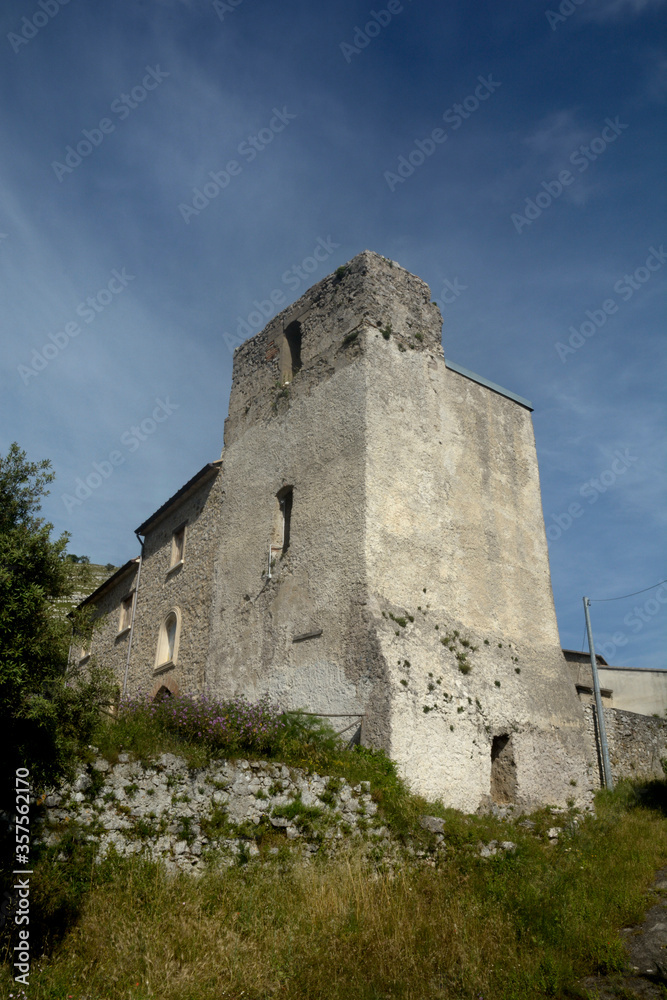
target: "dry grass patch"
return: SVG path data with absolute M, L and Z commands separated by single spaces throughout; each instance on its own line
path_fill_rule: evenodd
M 219 1000 L 223 998 L 309 1000 L 514 1000 L 581 996 L 574 984 L 586 973 L 622 968 L 624 958 L 616 930 L 640 918 L 645 905 L 645 893 L 655 871 L 667 862 L 664 784 L 655 783 L 639 793 L 627 786 L 600 798 L 597 819 L 590 818 L 556 847 L 508 823 L 503 834 L 518 843 L 517 853 L 481 859 L 473 842 L 486 821 L 449 814 L 448 858 L 438 869 L 425 866 L 406 854 L 392 873 L 364 859 L 359 852 L 304 864 L 286 856 L 229 869 L 211 867 L 201 878 L 167 876 L 159 865 L 135 859 L 110 858 L 101 865 L 89 865 L 89 890 L 82 892 L 80 910 L 69 929 L 32 971 L 30 1000 L 110 1000 Z M 60 869 L 49 865 L 50 893 Z M 0 984 L 10 986 L 9 972 Z M 79 866 L 80 885 L 87 881 Z

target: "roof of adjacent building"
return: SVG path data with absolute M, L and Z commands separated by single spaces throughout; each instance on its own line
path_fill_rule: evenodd
M 222 458 L 208 463 L 201 469 L 135 530 L 136 535 L 145 534 L 146 530 L 156 521 L 165 514 L 193 488 L 208 476 L 218 471 L 222 463 Z M 132 568 L 137 566 L 139 562 L 139 556 L 129 560 L 115 572 L 82 601 L 78 606 L 82 607 L 101 596 L 105 591 L 114 585 Z
M 139 557 L 135 557 L 129 560 L 101 584 L 90 594 L 79 603 L 78 607 L 83 607 L 94 599 L 99 597 L 105 591 L 114 585 L 132 568 L 137 568 L 139 561 Z
M 518 403 L 532 412 L 533 408 L 532 403 L 523 397 L 510 391 L 487 379 L 453 362 L 446 358 L 445 363 L 447 368 L 471 380 L 488 388 L 497 393 Z
M 567 660 L 585 663 L 590 663 L 590 653 L 581 651 L 577 651 L 569 649 L 563 649 L 562 651 Z M 596 662 L 602 666 L 608 666 L 607 662 L 601 654 L 596 654 Z
M 136 534 L 145 534 L 147 529 L 157 520 L 165 514 L 176 502 L 181 500 L 194 486 L 211 474 L 218 471 L 222 463 L 222 458 L 208 463 L 201 469 L 173 495 L 142 523 L 135 531 Z

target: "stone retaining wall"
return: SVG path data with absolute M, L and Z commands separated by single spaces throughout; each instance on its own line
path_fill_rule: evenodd
M 218 761 L 203 769 L 191 770 L 184 759 L 165 753 L 153 765 L 145 766 L 122 753 L 115 767 L 100 758 L 71 785 L 44 797 L 41 840 L 54 846 L 69 829 L 80 828 L 89 841 L 98 841 L 100 858 L 112 847 L 122 856 L 145 852 L 151 859 L 162 859 L 170 871 L 199 869 L 206 851 L 218 849 L 231 863 L 243 853 L 249 856 L 260 853 L 254 838 L 260 825 L 275 836 L 274 854 L 279 850 L 280 840 L 301 842 L 306 853 L 316 853 L 321 844 L 361 835 L 367 829 L 371 837 L 383 840 L 389 836 L 377 817 L 377 807 L 371 798 L 369 781 L 352 787 L 343 779 L 332 779 L 279 764 L 241 760 L 232 762 Z
M 624 778 L 639 779 L 663 778 L 665 774 L 661 762 L 667 759 L 667 720 L 611 708 L 605 708 L 604 712 L 612 774 L 615 780 Z M 593 704 L 584 706 L 587 731 L 593 761 L 599 758 Z

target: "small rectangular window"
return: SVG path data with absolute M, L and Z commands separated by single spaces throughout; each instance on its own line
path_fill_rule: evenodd
M 182 563 L 184 559 L 186 525 L 184 523 L 174 531 L 172 537 L 172 547 L 171 554 L 170 569 L 174 568 Z
M 132 593 L 124 598 L 121 603 L 120 619 L 119 624 L 119 632 L 122 632 L 130 628 L 132 621 L 132 613 L 134 594 Z

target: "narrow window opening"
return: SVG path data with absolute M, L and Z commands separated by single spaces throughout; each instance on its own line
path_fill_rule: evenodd
M 282 488 L 276 496 L 276 505 L 270 545 L 270 569 L 273 565 L 276 558 L 287 552 L 290 544 L 292 507 L 293 503 L 293 488 L 290 486 Z
M 491 752 L 491 797 L 493 802 L 497 804 L 506 804 L 516 801 L 516 767 L 514 759 L 514 751 L 511 737 L 508 733 L 493 737 Z
M 293 489 L 290 487 L 280 492 L 278 497 L 282 515 L 283 529 L 282 552 L 287 552 L 290 543 L 291 519 L 293 500 Z
M 134 595 L 130 594 L 123 599 L 121 603 L 119 626 L 118 631 L 122 632 L 130 628 L 132 621 L 132 611 Z
M 173 661 L 175 645 L 177 624 L 176 616 L 172 614 L 168 618 L 165 626 L 166 632 L 166 655 L 165 659 L 168 661 Z
M 172 544 L 170 569 L 182 563 L 184 558 L 185 532 L 186 527 L 184 523 L 172 533 Z
M 90 657 L 92 649 L 92 635 L 79 636 L 78 658 L 79 664 L 84 664 Z
M 301 354 L 302 336 L 301 324 L 296 320 L 288 325 L 284 332 L 283 338 L 283 347 L 281 363 L 283 381 L 289 381 L 299 372 L 302 366 Z

